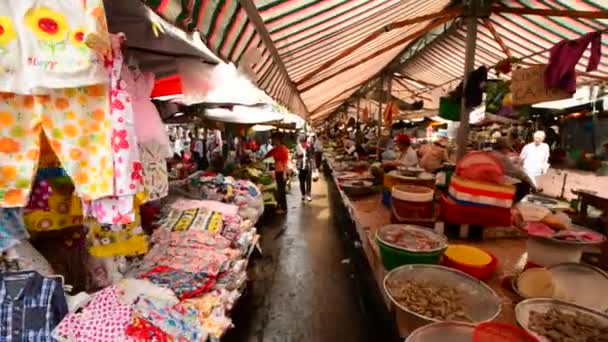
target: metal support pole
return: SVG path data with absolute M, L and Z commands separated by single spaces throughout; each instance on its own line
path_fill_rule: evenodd
M 463 95 L 461 101 L 460 125 L 457 137 L 457 153 L 458 161 L 466 154 L 469 129 L 469 115 L 471 111 L 471 108 L 466 106 L 464 91 L 469 75 L 474 70 L 477 32 L 477 15 L 479 8 L 479 3 L 475 0 L 471 0 L 468 4 L 470 7 L 466 17 L 467 33 L 465 61 L 463 81 Z
M 379 139 L 381 135 L 382 115 L 383 105 L 383 101 L 382 94 L 384 90 L 384 75 L 381 75 L 379 84 L 380 96 L 378 99 L 378 112 L 379 110 L 377 117 L 377 128 L 376 132 L 377 134 L 377 138 Z

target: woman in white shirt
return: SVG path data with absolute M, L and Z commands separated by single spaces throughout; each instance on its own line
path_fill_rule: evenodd
M 550 149 L 548 144 L 544 143 L 545 135 L 544 131 L 538 131 L 534 133 L 534 141 L 526 145 L 521 152 L 520 157 L 523 163 L 523 168 L 526 173 L 534 182 L 534 186 L 537 187 L 538 177 L 547 172 L 549 167 L 549 163 Z

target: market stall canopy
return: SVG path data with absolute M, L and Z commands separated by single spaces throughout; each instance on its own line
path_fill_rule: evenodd
M 109 30 L 114 33 L 123 32 L 127 35 L 126 45 L 137 60 L 139 67 L 143 70 L 154 72 L 158 76 L 167 76 L 173 74 L 177 71 L 175 61 L 176 57 L 188 58 L 214 64 L 222 61 L 212 53 L 201 40 L 199 35 L 185 32 L 164 20 L 140 2 L 129 0 L 103 0 L 108 20 Z
M 293 112 L 300 115 L 315 112 L 326 103 L 345 94 L 350 95 L 363 83 L 373 77 L 391 61 L 435 19 L 445 22 L 458 13 L 454 11 L 441 12 L 449 4 L 450 0 L 436 0 L 422 2 L 418 0 L 398 0 L 376 1 L 355 0 L 297 1 L 239 0 L 213 1 L 193 0 L 186 3 L 180 0 L 144 0 L 148 5 L 170 21 L 190 30 L 198 29 L 206 39 L 212 50 L 224 58 L 239 64 L 243 62 L 251 64 L 256 76 L 256 83 Z M 254 61 L 241 60 L 250 48 L 258 48 L 262 57 Z
M 586 33 L 596 31 L 606 31 L 608 27 L 608 2 L 602 1 L 574 0 L 544 1 L 505 0 L 495 2 L 487 19 L 479 19 L 475 56 L 475 68 L 484 65 L 490 67 L 507 58 L 518 59 L 517 65 L 524 67 L 531 65 L 548 63 L 549 51 L 555 44 L 565 39 L 575 39 Z M 399 97 L 406 99 L 430 99 L 436 100 L 453 89 L 461 82 L 464 67 L 465 53 L 466 27 L 461 19 L 429 44 L 421 49 L 402 64 L 398 74 L 407 84 L 406 89 L 401 89 Z M 608 80 L 608 39 L 605 34 L 602 40 L 603 49 L 602 57 L 598 70 L 591 73 L 585 71 L 589 58 L 589 50 L 584 53 L 577 66 L 581 83 Z
M 571 98 L 563 100 L 552 101 L 539 103 L 532 106 L 536 108 L 563 109 L 589 104 L 599 100 L 603 101 L 608 100 L 608 92 L 605 91 L 603 86 L 584 86 L 576 90 L 576 92 Z
M 260 124 L 278 121 L 282 121 L 283 115 L 277 111 L 273 110 L 271 106 L 256 107 L 240 106 L 234 106 L 233 110 L 223 109 L 209 109 L 205 110 L 204 118 L 211 120 L 229 123 L 250 124 Z
M 205 104 L 212 107 L 214 104 L 254 106 L 267 104 L 274 105 L 275 101 L 265 93 L 248 80 L 246 76 L 237 70 L 234 65 L 227 63 L 220 63 L 216 65 L 211 65 L 187 59 L 177 59 L 179 81 L 181 88 L 181 94 L 173 96 L 173 100 L 186 105 L 201 104 Z M 164 84 L 159 84 L 159 87 L 164 87 Z
M 251 69 L 258 86 L 298 115 L 310 114 L 310 119 L 318 123 L 338 109 L 364 86 L 380 76 L 383 71 L 397 72 L 392 83 L 392 94 L 408 103 L 423 100 L 426 108 L 437 108 L 437 98 L 460 83 L 463 73 L 466 30 L 462 24 L 462 0 L 384 0 L 380 1 L 352 0 L 233 0 L 219 1 L 143 0 L 146 4 L 170 21 L 188 30 L 198 29 L 214 52 L 244 69 Z M 520 65 L 546 63 L 549 49 L 560 40 L 575 38 L 587 32 L 608 29 L 608 4 L 595 0 L 504 0 L 483 2 L 490 5 L 487 15 L 479 19 L 479 31 L 475 65 L 491 66 L 508 57 L 524 59 Z M 599 69 L 591 77 L 608 77 L 608 65 L 605 57 Z M 588 61 L 585 54 L 580 66 Z

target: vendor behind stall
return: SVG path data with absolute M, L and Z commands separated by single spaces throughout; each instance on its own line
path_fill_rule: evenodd
M 509 155 L 513 150 L 508 138 L 502 137 L 497 139 L 496 143 L 494 144 L 492 154 L 502 162 L 505 175 L 515 178 L 523 182 L 523 187 L 518 185 L 518 191 L 517 200 L 523 198 L 527 193 L 528 187 L 532 189 L 532 191 L 536 191 L 536 185 L 534 181 L 524 170 L 524 169 L 513 163 Z
M 418 158 L 417 153 L 411 145 L 411 140 L 409 136 L 401 133 L 396 136 L 395 140 L 397 144 L 399 151 L 399 155 L 396 160 L 387 161 L 383 163 L 383 166 L 389 166 L 418 167 Z
M 425 169 L 425 171 L 433 173 L 439 170 L 443 165 L 445 163 L 449 161 L 448 153 L 447 151 L 448 139 L 445 137 L 440 137 L 435 141 L 431 143 L 425 145 L 420 148 L 420 153 L 421 157 L 420 162 L 420 166 Z

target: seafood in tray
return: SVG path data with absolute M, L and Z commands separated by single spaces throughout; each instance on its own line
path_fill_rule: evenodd
M 413 312 L 432 319 L 444 321 L 471 321 L 464 313 L 464 294 L 455 288 L 448 285 L 439 285 L 428 281 L 406 280 L 394 279 L 387 282 L 387 289 L 391 295 L 399 304 Z
M 515 308 L 515 314 L 518 324 L 538 338 L 540 342 L 608 342 L 608 315 L 602 313 L 598 311 L 588 309 L 575 304 L 564 302 L 557 300 L 545 298 L 523 300 Z
M 555 308 L 551 308 L 546 312 L 531 311 L 529 321 L 529 330 L 554 342 L 608 342 L 608 325 L 603 325 L 592 316 L 582 313 L 568 313 Z
M 440 247 L 444 244 L 441 239 L 425 229 L 414 229 L 410 226 L 392 225 L 383 228 L 377 233 L 381 241 L 397 247 L 412 251 L 429 251 L 434 250 Z

